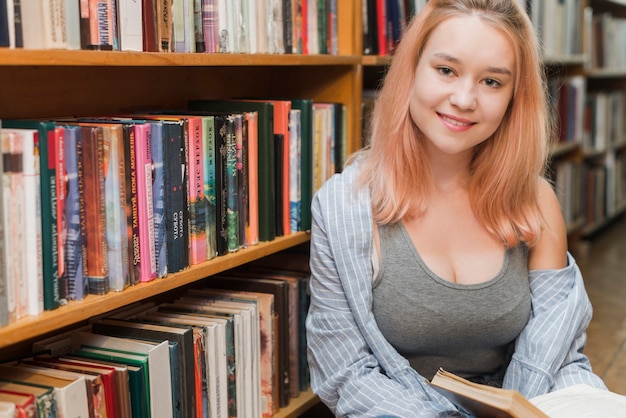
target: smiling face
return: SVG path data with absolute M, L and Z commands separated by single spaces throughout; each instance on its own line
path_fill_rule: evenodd
M 469 161 L 473 147 L 484 141 L 494 133 L 500 124 L 512 97 L 515 77 L 515 60 L 513 45 L 504 33 L 487 24 L 477 16 L 452 17 L 442 22 L 432 33 L 424 49 L 416 69 L 410 104 L 411 118 L 425 136 L 426 148 L 431 156 L 435 153 L 466 155 Z

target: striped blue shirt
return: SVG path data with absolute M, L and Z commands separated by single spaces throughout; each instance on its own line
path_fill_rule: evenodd
M 369 194 L 366 190 L 356 190 L 354 186 L 358 164 L 351 164 L 342 173 L 334 176 L 315 194 L 312 204 L 311 257 L 311 303 L 306 325 L 312 389 L 336 416 L 367 417 L 455 417 L 467 415 L 433 389 L 385 339 L 376 324 L 372 310 L 372 278 L 373 224 Z M 503 387 L 517 390 L 528 398 L 579 383 L 607 389 L 601 379 L 593 373 L 588 359 L 583 353 L 587 327 L 591 318 L 592 310 L 580 272 L 572 256 L 568 254 L 568 266 L 558 270 L 529 271 L 532 305 L 531 317 L 516 342 L 514 355 L 504 377 Z

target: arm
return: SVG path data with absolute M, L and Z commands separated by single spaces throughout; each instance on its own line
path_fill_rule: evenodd
M 351 210 L 360 211 L 356 207 L 344 208 L 340 200 L 349 200 L 338 191 L 320 198 L 320 192 L 314 197 L 312 208 L 313 218 L 311 242 L 311 303 L 307 321 L 307 336 L 312 389 L 337 416 L 387 416 L 410 417 L 437 416 L 462 416 L 452 404 L 432 389 L 384 339 L 377 328 L 370 310 L 371 304 L 371 218 L 363 219 Z M 328 188 L 323 188 L 322 195 L 328 192 Z
M 504 386 L 518 390 L 528 398 L 564 387 L 579 383 L 585 383 L 595 387 L 606 388 L 600 378 L 593 373 L 588 359 L 583 353 L 586 337 L 586 329 L 592 317 L 592 308 L 586 293 L 582 276 L 573 258 L 567 252 L 567 242 L 565 226 L 558 201 L 550 185 L 542 179 L 539 190 L 539 202 L 544 224 L 539 242 L 531 249 L 529 259 L 529 277 L 532 301 L 531 317 L 528 324 L 518 339 L 512 361 L 505 376 Z

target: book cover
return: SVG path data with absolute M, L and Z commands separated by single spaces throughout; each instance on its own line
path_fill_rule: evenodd
M 216 224 L 216 249 L 217 255 L 223 255 L 228 253 L 227 214 L 228 187 L 227 174 L 227 141 L 228 131 L 233 129 L 226 115 L 214 115 L 215 127 L 215 178 L 216 210 L 215 214 Z
M 144 51 L 144 42 L 146 42 L 149 49 L 145 50 L 156 52 L 156 35 L 154 30 L 150 29 L 154 27 L 155 22 L 154 9 L 154 3 L 146 1 L 120 0 L 115 3 L 117 15 L 117 25 L 119 29 L 119 50 L 126 51 Z M 151 31 L 144 34 L 144 28 Z
M 204 193 L 204 176 L 202 119 L 200 117 L 190 116 L 185 118 L 188 123 L 188 144 L 187 148 L 188 188 L 188 207 L 189 261 L 191 265 L 199 264 L 205 261 L 207 256 L 206 223 L 206 199 Z
M 194 416 L 195 412 L 193 397 L 195 390 L 195 384 L 193 368 L 193 336 L 191 328 L 184 328 L 143 323 L 135 320 L 111 319 L 105 318 L 92 324 L 93 332 L 101 335 L 122 338 L 128 337 L 138 339 L 144 339 L 162 342 L 169 356 L 168 341 L 177 342 L 180 349 L 180 356 L 181 394 L 183 394 L 183 403 L 182 408 L 183 416 Z M 169 359 L 162 359 L 149 364 L 156 370 L 162 370 L 158 375 L 151 374 L 150 381 L 155 383 L 150 385 L 152 391 L 156 391 L 151 398 L 156 402 L 168 402 L 170 406 L 164 410 L 171 410 L 171 385 Z M 156 410 L 162 410 L 163 407 L 156 407 Z
M 88 292 L 88 286 L 87 277 L 83 275 L 83 258 L 84 236 L 81 223 L 81 217 L 80 194 L 78 180 L 78 161 L 79 149 L 82 149 L 82 127 L 65 125 L 65 142 L 64 151 L 66 176 L 62 179 L 66 195 L 62 222 L 63 229 L 61 234 L 65 236 L 65 247 L 63 251 L 67 278 L 67 296 L 69 300 L 82 300 Z
M 239 195 L 241 191 L 239 185 L 238 154 L 238 141 L 241 145 L 242 131 L 242 115 L 234 113 L 226 116 L 226 159 L 225 163 L 227 196 L 226 205 L 226 214 L 227 246 L 228 252 L 233 252 L 238 251 L 240 247 L 239 242 Z
M 129 260 L 129 284 L 134 285 L 140 282 L 141 259 L 140 246 L 139 220 L 137 178 L 136 141 L 137 141 L 135 129 L 132 123 L 128 122 L 123 124 L 124 147 L 123 154 L 126 175 L 124 179 L 126 227 L 127 256 Z
M 302 210 L 301 203 L 301 192 L 300 188 L 301 182 L 301 111 L 297 109 L 291 109 L 289 115 L 289 142 L 290 146 L 289 151 L 289 214 L 290 228 L 292 232 L 301 231 L 301 214 Z
M 151 128 L 151 145 L 152 167 L 152 191 L 154 218 L 154 239 L 155 243 L 156 275 L 157 278 L 162 278 L 167 276 L 167 256 L 166 237 L 167 233 L 166 228 L 165 196 L 164 160 L 168 157 L 164 153 L 163 126 L 163 122 L 159 121 L 148 121 Z
M 58 411 L 56 398 L 54 388 L 50 386 L 14 382 L 3 377 L 0 380 L 0 391 L 4 391 L 30 394 L 34 396 L 35 400 L 35 404 L 36 416 L 47 417 L 53 417 L 58 415 Z
M 164 166 L 165 219 L 167 262 L 168 273 L 174 273 L 182 270 L 188 266 L 187 248 L 188 248 L 186 229 L 186 184 L 185 169 L 186 163 L 184 141 L 184 123 L 180 121 L 169 121 L 163 120 L 163 146 L 165 158 L 163 162 Z
M 22 187 L 24 229 L 23 234 L 23 267 L 24 275 L 18 279 L 26 282 L 27 304 L 27 314 L 36 316 L 44 310 L 44 286 L 42 269 L 41 246 L 42 238 L 40 181 L 39 148 L 39 142 L 38 131 L 33 129 L 12 130 L 18 133 L 21 144 L 19 145 L 22 158 L 21 166 L 23 179 Z
M 249 182 L 248 151 L 249 132 L 248 125 L 248 120 L 244 112 L 242 115 L 242 127 L 241 144 L 237 143 L 237 166 L 239 183 L 238 187 L 239 193 L 239 244 L 240 248 L 247 248 L 249 240 L 248 234 L 250 229 L 249 204 Z
M 202 25 L 204 44 L 205 52 L 210 53 L 215 53 L 219 52 L 219 16 L 217 6 L 217 0 L 201 0 L 202 14 Z
M 151 133 L 151 129 L 150 124 L 140 121 L 134 122 L 135 142 L 135 149 L 137 186 L 137 202 L 138 212 L 139 242 L 140 261 L 139 278 L 139 282 L 148 282 L 156 279 L 156 260 L 154 230 L 154 216 L 152 178 Z
M 13 418 L 34 418 L 36 413 L 35 402 L 35 396 L 29 393 L 17 392 L 0 390 L 0 403 L 4 402 L 12 406 L 8 410 L 8 417 Z
M 92 414 L 106 414 L 106 395 L 102 377 L 101 370 L 95 370 L 89 366 L 85 367 L 79 364 L 68 363 L 59 361 L 58 357 L 52 356 L 37 356 L 29 359 L 20 360 L 19 365 L 39 370 L 44 370 L 57 371 L 60 373 L 69 373 L 85 378 L 88 408 Z
M 272 103 L 236 100 L 194 100 L 188 103 L 191 110 L 214 111 L 245 112 L 254 111 L 258 112 L 258 160 L 257 158 L 259 192 L 258 197 L 259 241 L 270 241 L 274 239 L 276 227 L 275 222 L 275 185 L 273 133 L 274 129 L 274 112 Z
M 86 386 L 83 378 L 66 378 L 47 374 L 40 372 L 39 373 L 19 367 L 13 366 L 0 366 L 0 373 L 4 379 L 10 380 L 19 383 L 32 384 L 53 387 L 56 398 L 59 416 L 70 417 L 87 417 L 89 414 L 88 408 Z
M 124 157 L 124 136 L 122 124 L 102 124 L 105 148 L 104 159 L 104 168 L 105 176 L 104 187 L 106 211 L 106 230 L 109 273 L 109 290 L 122 291 L 130 285 L 130 265 L 128 244 L 126 206 L 126 191 L 125 184 L 127 175 Z
M 288 312 L 289 296 L 287 283 L 283 281 L 263 279 L 252 277 L 245 273 L 239 273 L 233 270 L 232 274 L 222 274 L 212 277 L 211 282 L 211 288 L 239 290 L 254 292 L 271 293 L 274 297 L 275 323 L 273 336 L 276 353 L 274 368 L 274 386 L 278 389 L 276 392 L 277 397 L 276 402 L 279 407 L 283 407 L 289 403 L 290 395 L 290 390 L 289 339 L 289 322 Z
M 8 240 L 11 252 L 8 256 L 12 261 L 10 265 L 10 276 L 13 290 L 15 319 L 19 319 L 27 315 L 28 305 L 28 291 L 24 268 L 25 262 L 24 248 L 25 244 L 24 229 L 25 229 L 24 208 L 23 171 L 22 164 L 23 160 L 22 151 L 22 135 L 17 131 L 11 132 L 7 129 L 3 129 L 3 139 L 8 145 L 8 165 L 11 171 L 9 196 L 11 204 L 8 216 L 10 234 Z
M 89 294 L 106 294 L 109 290 L 108 247 L 106 233 L 106 217 L 105 182 L 105 149 L 103 128 L 99 126 L 82 126 L 82 152 L 79 164 L 79 181 L 82 185 L 81 190 L 84 217 L 86 258 L 84 260 L 87 270 L 87 278 L 89 289 Z
M 39 138 L 40 182 L 42 246 L 43 277 L 44 283 L 44 310 L 54 309 L 59 306 L 58 259 L 58 236 L 56 213 L 57 200 L 56 195 L 56 167 L 50 153 L 55 151 L 53 146 L 55 123 L 51 121 L 21 120 L 4 119 L 2 123 L 2 128 L 14 128 L 37 129 Z
M 216 152 L 215 147 L 216 143 L 215 120 L 215 115 L 202 116 L 203 126 L 203 150 L 204 172 L 204 193 L 207 205 L 205 214 L 206 236 L 207 243 L 206 252 L 206 256 L 209 260 L 217 256 L 217 229 L 216 206 L 217 202 L 216 187 Z
M 68 277 L 65 262 L 65 243 L 67 235 L 65 234 L 64 223 L 65 203 L 67 190 L 66 189 L 65 180 L 67 176 L 67 171 L 65 165 L 65 129 L 61 126 L 55 126 L 55 132 L 54 151 L 56 170 L 57 170 L 55 190 L 57 198 L 56 214 L 57 226 L 58 274 L 58 279 L 59 305 L 63 305 L 67 304 L 68 292 Z
M 246 246 L 256 245 L 259 241 L 259 215 L 258 198 L 259 194 L 258 171 L 258 112 L 244 112 L 245 119 L 247 123 L 247 157 L 245 160 L 247 163 L 247 170 L 245 170 L 248 179 L 247 184 L 247 202 L 248 212 L 246 222 Z
M 313 101 L 310 99 L 292 99 L 292 109 L 300 110 L 300 201 L 300 227 L 302 231 L 309 231 L 311 227 L 311 215 L 310 210 L 312 198 L 312 151 L 313 121 L 312 117 L 313 107 Z

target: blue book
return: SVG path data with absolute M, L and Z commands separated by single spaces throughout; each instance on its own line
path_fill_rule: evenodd
M 163 134 L 163 123 L 160 121 L 148 121 L 151 127 L 151 136 L 152 174 L 152 192 L 154 216 L 154 230 L 157 278 L 163 278 L 168 274 L 167 266 L 166 227 L 165 208 L 164 157 Z
M 67 174 L 66 185 L 66 194 L 64 218 L 64 225 L 66 236 L 64 255 L 68 281 L 68 298 L 72 300 L 82 300 L 88 292 L 88 284 L 87 277 L 84 273 L 83 249 L 84 245 L 84 233 L 81 222 L 79 185 L 78 180 L 78 152 L 81 146 L 81 128 L 77 126 L 64 126 L 65 132 L 65 165 Z

